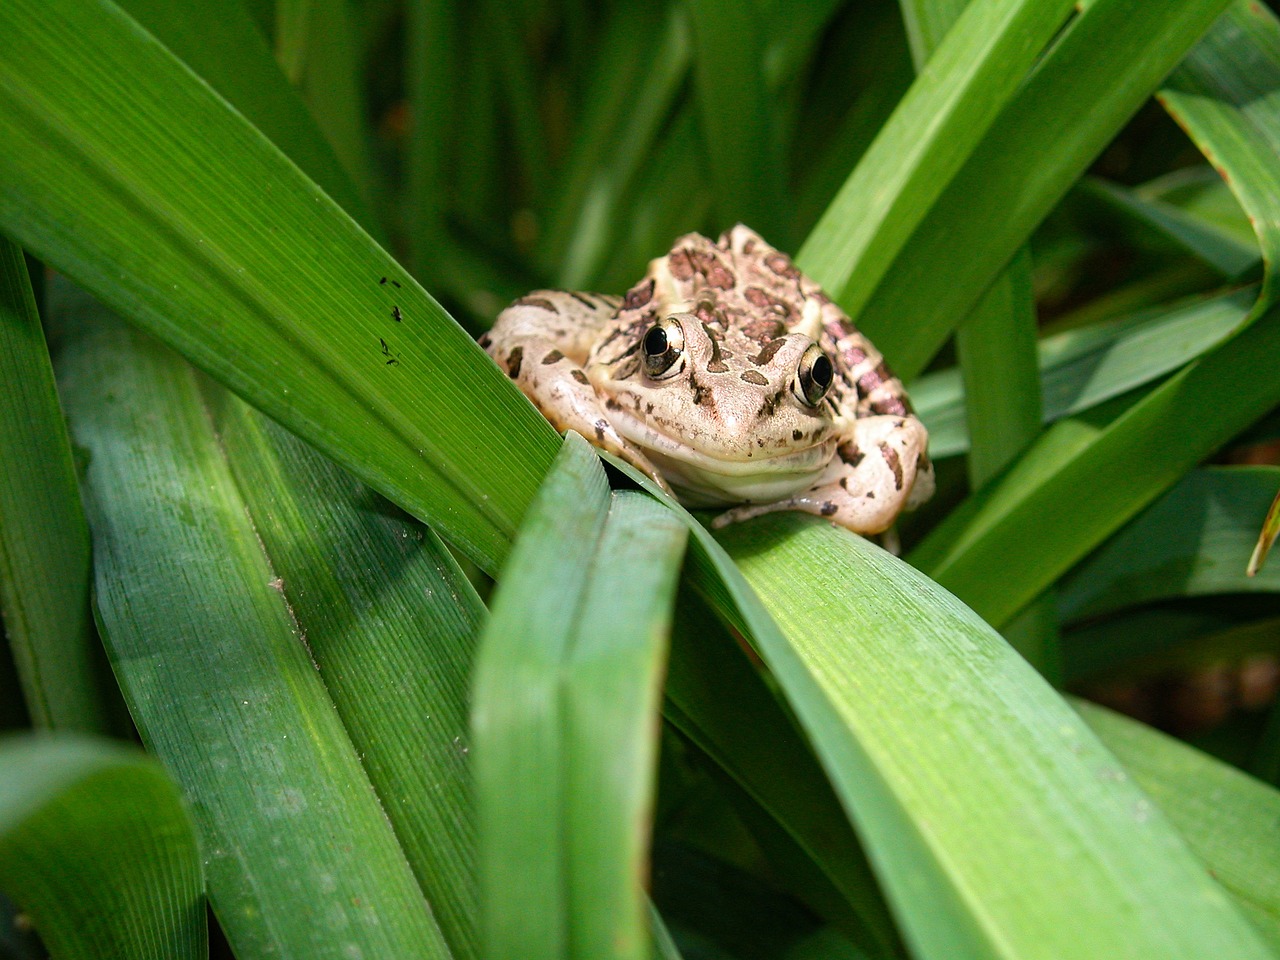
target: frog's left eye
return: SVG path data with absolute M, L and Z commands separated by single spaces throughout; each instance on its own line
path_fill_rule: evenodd
M 816 406 L 825 396 L 832 384 L 834 376 L 834 369 L 830 359 L 817 343 L 812 343 L 805 351 L 798 366 L 793 387 L 796 396 L 809 407 Z
M 684 351 L 684 339 L 683 330 L 678 320 L 673 315 L 654 323 L 646 332 L 641 341 L 641 350 L 645 371 L 650 378 L 657 379 L 672 375 L 679 371 L 674 369 L 677 361 Z

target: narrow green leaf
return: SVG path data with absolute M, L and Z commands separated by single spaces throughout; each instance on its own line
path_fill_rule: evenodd
M 45 343 L 21 250 L 0 235 L 0 384 L 0 454 L 8 466 L 0 472 L 0 612 L 30 717 L 41 728 L 105 732 L 108 722 L 109 678 L 101 677 L 96 659 L 100 648 L 90 609 L 89 584 L 91 573 L 89 532 L 83 514 L 69 443 Z
M 1085 194 L 1112 207 L 1150 232 L 1167 238 L 1205 262 L 1226 279 L 1235 279 L 1256 268 L 1262 260 L 1255 242 L 1242 243 L 1233 233 L 1163 200 L 1143 196 L 1139 190 L 1133 190 L 1096 178 L 1088 178 L 1080 185 Z
M 1083 619 L 1110 613 L 1127 606 L 1174 597 L 1222 593 L 1274 592 L 1280 589 L 1280 570 L 1252 578 L 1246 575 L 1246 564 L 1259 522 L 1280 483 L 1280 467 L 1212 467 L 1193 471 L 1068 574 L 1061 583 L 1060 607 L 1063 620 Z
M 957 595 L 990 622 L 1000 625 L 1203 458 L 1280 402 L 1280 383 L 1271 373 L 1280 362 L 1280 313 L 1273 312 L 1187 367 L 1113 419 L 1104 408 L 1058 423 L 998 483 L 978 493 L 941 523 L 909 557 L 910 561 Z M 1193 419 L 1184 415 L 1189 408 L 1202 413 Z
M 1268 308 L 1280 295 L 1275 286 L 1280 264 L 1280 194 L 1274 159 L 1280 147 L 1280 110 L 1276 92 L 1280 85 L 1280 20 L 1262 4 L 1247 0 L 1236 0 L 1167 80 L 1157 97 L 1172 116 L 1181 124 L 1232 189 L 1256 231 L 1266 269 L 1258 311 Z
M 1066 0 L 975 0 L 958 19 L 798 253 L 797 261 L 855 320 L 917 226 L 973 153 L 1032 65 L 1074 6 Z M 901 366 L 897 350 L 884 349 Z M 907 375 L 918 373 L 918 367 L 908 367 Z M 915 323 L 901 324 L 914 332 Z
M 921 957 L 1045 956 L 1094 958 L 1122 953 L 1131 957 L 1270 956 L 1148 800 L 1115 773 L 1115 763 L 1047 685 L 990 628 L 934 584 L 866 541 L 807 517 L 777 514 L 718 534 L 787 637 L 781 648 L 767 630 L 755 639 L 810 735 L 868 848 L 914 948 Z
M 95 593 L 108 654 L 144 741 L 191 797 L 206 866 L 210 899 L 233 948 L 240 955 L 447 957 L 451 955 L 301 636 L 308 624 L 294 618 L 209 421 L 197 373 L 154 341 L 115 322 L 93 321 L 82 310 L 59 357 L 59 380 L 74 439 L 91 457 L 85 479 L 95 558 Z
M 315 0 L 277 0 L 276 7 L 275 30 L 276 56 L 286 77 L 295 85 L 300 84 L 307 60 L 311 34 L 318 4 Z
M 1274 498 L 1267 512 L 1246 568 L 1246 575 L 1253 578 L 1261 571 L 1276 539 L 1280 534 L 1280 491 Z
M 855 293 L 865 306 L 854 320 L 891 360 L 897 373 L 909 379 L 920 372 L 1000 270 L 1094 158 L 1226 6 L 1226 0 L 1097 0 L 1084 6 L 1044 56 L 976 148 L 957 171 L 888 269 L 877 275 L 878 287 Z M 815 232 L 813 256 L 833 257 Z M 965 16 L 977 18 L 977 5 L 972 3 Z
M 704 147 L 710 161 L 716 213 L 725 228 L 736 222 L 745 222 L 782 249 L 789 248 L 785 176 L 780 145 L 771 121 L 775 112 L 767 96 L 763 71 L 765 19 L 755 5 L 734 0 L 689 0 L 688 5 L 695 47 L 694 78 Z
M 0 67 L 0 120 L 9 135 L 0 157 L 0 223 L 24 243 L 321 450 L 440 530 L 484 567 L 494 570 L 555 447 L 555 433 L 441 308 L 324 195 L 238 115 L 112 5 L 17 0 L 0 8 L 0 31 L 12 41 Z M 219 158 L 216 177 L 206 161 L 211 154 Z
M 656 717 L 675 582 L 686 534 L 680 523 L 661 507 L 638 494 L 609 495 L 602 468 L 585 441 L 572 432 L 522 531 L 494 598 L 492 618 L 482 640 L 473 697 L 487 957 L 648 957 L 648 924 L 643 888 L 656 753 Z
M 1276 952 L 1280 952 L 1280 887 L 1275 868 L 1280 852 L 1274 825 L 1280 820 L 1280 793 L 1238 770 L 1142 724 L 1083 701 L 1075 701 L 1077 711 L 1175 827 L 1215 880 L 1232 895 L 1241 909 Z
M 1098 326 L 1070 330 L 1040 341 L 1038 349 L 1045 422 L 1051 422 L 1091 408 L 1174 371 L 1214 347 L 1243 324 L 1256 297 L 1248 290 L 1208 299 L 1199 298 L 1182 305 L 1145 310 L 1134 315 Z M 965 452 L 970 447 L 965 419 L 967 404 L 959 369 L 950 369 L 925 376 L 912 383 L 911 394 L 916 410 L 930 430 L 930 455 L 936 459 Z
M 191 821 L 177 788 L 157 763 L 137 751 L 109 741 L 60 736 L 0 740 L 0 887 L 28 913 L 49 952 L 59 960 L 153 960 L 158 957 L 197 960 L 209 954 L 200 860 Z
M 415 273 L 425 278 L 431 275 L 427 267 L 433 256 L 438 256 L 445 232 L 448 203 L 448 133 L 455 128 L 455 83 L 459 70 L 459 14 L 452 0 L 411 0 L 407 4 L 407 62 L 406 77 L 411 114 L 411 127 L 407 155 L 408 167 L 406 176 L 409 198 L 407 217 L 410 231 L 411 264 Z
M 560 667 L 571 641 L 574 620 L 586 594 L 586 580 L 608 513 L 611 495 L 603 473 L 586 442 L 570 433 L 521 529 L 521 535 L 504 568 L 491 604 L 491 617 L 480 642 L 473 683 L 472 722 L 478 814 L 484 957 L 529 959 L 569 957 L 567 866 L 563 859 L 567 839 L 561 814 L 565 801 L 562 773 L 567 763 L 559 699 Z

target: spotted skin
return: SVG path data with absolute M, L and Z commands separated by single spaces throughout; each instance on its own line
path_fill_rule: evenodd
M 785 508 L 811 512 L 860 533 L 878 533 L 890 526 L 900 511 L 924 501 L 934 488 L 925 429 L 912 410 L 905 391 L 875 348 L 811 279 L 751 230 L 739 225 L 714 242 L 695 233 L 678 238 L 669 254 L 652 262 L 644 278 L 620 298 L 579 292 L 534 291 L 504 310 L 481 344 L 559 430 L 572 429 L 635 464 L 689 505 L 733 507 L 715 521 L 722 524 Z M 829 359 L 830 384 L 825 393 L 803 389 L 817 355 Z M 658 358 L 647 352 L 645 336 L 657 323 L 670 333 L 667 352 Z

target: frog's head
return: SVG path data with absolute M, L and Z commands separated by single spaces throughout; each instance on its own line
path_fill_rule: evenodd
M 745 334 L 730 309 L 712 299 L 649 311 L 645 321 L 617 327 L 615 335 L 595 350 L 586 371 L 605 403 L 614 429 L 648 456 L 687 503 L 706 506 L 779 500 L 809 487 L 831 462 L 838 437 L 845 427 L 838 398 L 844 389 L 831 359 L 806 330 L 779 325 L 774 338 L 762 340 Z

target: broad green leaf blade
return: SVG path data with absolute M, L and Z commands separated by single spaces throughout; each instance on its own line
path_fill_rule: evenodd
M 95 552 L 95 594 L 107 650 L 142 737 L 191 798 L 205 858 L 210 899 L 232 946 L 240 955 L 447 957 L 451 955 L 302 639 L 307 624 L 294 619 L 206 414 L 198 373 L 151 339 L 118 323 L 81 317 L 59 356 L 59 381 L 73 436 L 91 457 L 85 480 Z
M 1234 899 L 1276 952 L 1280 953 L 1280 887 L 1274 867 L 1280 859 L 1280 846 L 1274 825 L 1280 821 L 1280 793 L 1238 770 L 1146 726 L 1083 701 L 1075 701 L 1075 708 L 1135 781 L 1179 831 L 1185 841 L 1215 879 Z
M 246 506 L 294 619 L 305 633 L 307 649 L 321 676 L 454 957 L 479 957 L 474 809 L 468 761 L 467 690 L 474 643 L 485 611 L 470 584 L 439 539 L 291 435 L 207 380 L 202 393 Z
M 1066 0 L 974 0 L 960 16 L 800 250 L 796 260 L 855 320 L 903 246 L 1017 91 L 1029 68 L 1064 22 L 1074 5 Z M 901 325 L 915 331 L 914 313 L 900 314 L 914 321 Z M 897 351 L 885 348 L 885 353 L 900 365 Z
M 756 5 L 735 0 L 689 0 L 688 7 L 694 41 L 693 74 L 704 147 L 710 163 L 717 218 L 726 227 L 741 221 L 751 226 L 777 246 L 787 250 L 791 245 L 787 230 L 785 180 L 780 145 L 772 121 L 775 112 L 767 96 L 763 68 L 766 18 Z
M 1256 297 L 1253 289 L 1207 299 L 1198 298 L 1186 304 L 1149 310 L 1103 325 L 1067 331 L 1040 341 L 1038 349 L 1045 422 L 1052 422 L 1093 407 L 1172 372 L 1210 350 L 1243 324 Z M 912 384 L 911 395 L 915 408 L 930 430 L 930 455 L 936 459 L 965 452 L 969 447 L 968 431 L 964 422 L 967 406 L 959 369 L 950 369 L 924 376 Z
M 73 737 L 7 739 L 0 742 L 0 888 L 28 913 L 52 956 L 62 960 L 184 960 L 198 960 L 209 954 L 200 860 L 191 821 L 177 788 L 157 763 L 135 750 L 110 741 Z
M 909 379 L 919 373 L 1001 269 L 1082 172 L 1226 6 L 1226 0 L 1097 0 L 1084 6 L 1044 56 L 986 136 L 952 178 L 873 291 L 858 293 L 867 305 L 854 320 L 893 362 L 896 372 Z M 815 237 L 813 255 L 832 256 Z
M 563 777 L 567 762 L 559 688 L 559 673 L 586 590 L 586 580 L 608 513 L 611 497 L 603 472 L 586 442 L 570 432 L 521 530 L 521 536 L 505 567 L 491 603 L 491 617 L 480 642 L 473 684 L 472 721 L 478 819 L 484 956 L 493 960 L 568 957 L 568 866 L 563 859 L 567 838 L 561 814 L 566 802 Z
M 641 493 L 615 493 L 578 617 L 573 646 L 563 667 L 564 732 L 570 762 L 565 781 L 570 942 L 573 957 L 590 960 L 613 957 L 642 960 L 650 955 L 645 891 L 657 756 L 658 718 L 676 584 L 687 536 L 684 526 L 668 510 Z
M 1277 189 L 1276 154 L 1280 147 L 1280 20 L 1262 4 L 1236 0 L 1168 79 L 1158 95 L 1162 104 L 1187 132 L 1231 187 L 1257 233 L 1266 269 L 1258 310 L 1268 308 L 1278 297 L 1275 276 L 1280 269 L 1280 193 Z
M 221 0 L 211 7 L 196 0 L 126 0 L 119 6 L 241 113 L 368 231 L 378 235 L 365 205 L 296 90 L 290 86 L 262 36 L 239 0 Z
M 1060 608 L 1063 620 L 1078 620 L 1112 613 L 1127 606 L 1176 597 L 1217 593 L 1280 592 L 1280 570 L 1252 578 L 1246 575 L 1246 564 L 1259 522 L 1280 483 L 1280 467 L 1250 467 L 1212 467 L 1193 471 L 1069 573 L 1061 583 Z
M 0 67 L 0 121 L 9 133 L 0 160 L 0 224 L 32 249 L 373 486 L 427 520 L 487 569 L 494 569 L 556 446 L 553 431 L 439 306 L 324 195 L 251 127 L 114 6 L 63 1 L 17 0 L 0 8 L 0 30 L 11 42 Z M 216 177 L 206 160 L 218 156 Z
M 1185 368 L 1112 420 L 1100 410 L 1061 422 L 1043 436 L 999 482 L 974 496 L 939 525 L 909 557 L 912 563 L 959 596 L 989 622 L 1000 625 L 1201 460 L 1280 401 L 1280 381 L 1272 375 L 1280 359 L 1280 314 L 1273 311 L 1215 350 Z M 1187 409 L 1201 411 L 1194 419 L 1186 416 Z
M 494 598 L 492 619 L 484 634 L 476 673 L 474 717 L 487 957 L 648 957 L 648 924 L 643 889 L 656 752 L 656 719 L 671 608 L 685 537 L 684 527 L 663 508 L 636 494 L 609 495 L 602 468 L 588 444 L 572 432 L 522 531 Z
M 8 465 L 0 471 L 0 612 L 30 717 L 41 728 L 105 732 L 108 722 L 109 678 L 101 677 L 95 658 L 100 647 L 91 614 L 89 592 L 91 570 L 89 534 L 83 513 L 68 439 L 46 346 L 21 250 L 0 235 L 0 384 L 0 458 Z
M 1045 682 L 984 623 L 934 584 L 866 541 L 806 517 L 773 515 L 718 534 L 787 637 L 781 649 L 766 628 L 760 649 L 809 733 L 868 848 L 913 947 L 921 957 L 1144 957 L 1271 956 L 1147 799 L 1115 773 L 1115 763 Z

